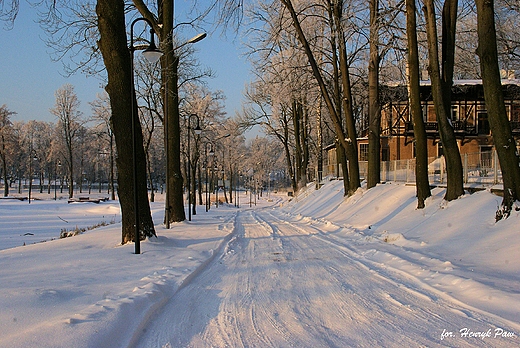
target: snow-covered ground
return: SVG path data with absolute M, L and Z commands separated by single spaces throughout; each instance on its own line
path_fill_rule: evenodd
M 327 181 L 318 192 L 311 187 L 289 202 L 282 196 L 271 195 L 271 201 L 261 197 L 250 209 L 246 195 L 240 198 L 241 208 L 221 206 L 206 212 L 201 206 L 192 221 L 175 224 L 168 231 L 160 223 L 163 219 L 163 202 L 151 203 L 158 237 L 142 242 L 140 255 L 133 254 L 133 244 L 120 246 L 120 214 L 117 202 L 67 204 L 66 200 L 38 200 L 34 202 L 0 199 L 0 318 L 0 347 L 283 347 L 460 346 L 505 347 L 520 346 L 520 212 L 514 211 L 509 219 L 495 223 L 493 217 L 502 199 L 484 190 L 449 203 L 442 200 L 444 189 L 434 189 L 425 209 L 417 211 L 414 186 L 388 183 L 369 190 L 361 189 L 349 199 L 342 197 L 342 181 Z M 73 237 L 58 239 L 61 231 L 98 225 L 107 224 Z

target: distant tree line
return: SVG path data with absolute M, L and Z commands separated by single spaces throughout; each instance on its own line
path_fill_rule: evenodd
M 73 197 L 75 191 L 92 190 L 93 186 L 98 192 L 102 188 L 114 198 L 114 188 L 115 172 L 114 163 L 115 149 L 112 145 L 112 134 L 97 117 L 102 117 L 99 107 L 93 105 L 93 111 L 96 117 L 88 119 L 83 116 L 79 109 L 80 103 L 71 85 L 65 85 L 55 92 L 56 104 L 49 112 L 56 116 L 56 122 L 47 122 L 31 120 L 13 122 L 10 117 L 17 113 L 8 109 L 7 105 L 0 106 L 0 117 L 2 121 L 0 125 L 2 172 L 2 176 L 4 184 L 4 196 L 9 195 L 9 188 L 16 184 L 16 189 L 21 193 L 22 187 L 27 185 L 28 180 L 35 179 L 40 191 L 47 190 L 50 194 L 51 186 L 59 185 L 60 191 L 67 191 L 69 199 Z
M 9 196 L 12 189 L 18 190 L 10 194 L 21 194 L 27 189 L 29 180 L 33 179 L 34 189 L 53 195 L 55 187 L 60 193 L 67 192 L 70 199 L 78 193 L 104 192 L 115 200 L 118 177 L 115 159 L 118 155 L 114 144 L 113 133 L 110 126 L 110 107 L 107 94 L 103 94 L 91 103 L 92 116 L 86 118 L 79 110 L 80 103 L 72 85 L 65 85 L 55 92 L 56 104 L 49 112 L 56 116 L 56 122 L 30 121 L 11 121 L 11 117 L 17 114 L 5 105 L 0 106 L 0 170 L 4 196 Z M 280 147 L 265 138 L 258 138 L 247 141 L 234 120 L 224 118 L 221 92 L 213 93 L 203 87 L 192 84 L 186 87 L 190 101 L 185 115 L 197 115 L 202 132 L 199 137 L 192 134 L 191 149 L 187 149 L 188 117 L 183 118 L 182 145 L 182 169 L 184 180 L 184 191 L 187 191 L 188 153 L 191 157 L 193 192 L 198 191 L 200 198 L 204 194 L 207 171 L 215 178 L 212 182 L 220 182 L 224 201 L 233 204 L 235 192 L 240 184 L 242 190 L 254 179 L 260 188 L 267 188 L 270 178 L 283 186 L 287 176 Z M 156 192 L 164 193 L 165 167 L 164 138 L 156 110 L 144 94 L 140 99 L 140 119 L 142 124 L 146 158 L 147 189 L 152 202 Z M 218 189 L 213 183 L 212 190 Z

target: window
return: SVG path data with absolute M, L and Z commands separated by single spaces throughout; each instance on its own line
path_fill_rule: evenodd
M 457 105 L 452 105 L 451 108 L 451 120 L 454 121 L 458 121 L 460 120 L 459 115 L 459 106 Z
M 433 104 L 427 106 L 427 122 L 437 122 L 436 118 L 436 114 L 435 109 Z
M 389 148 L 385 147 L 383 149 L 382 147 L 381 160 L 382 161 L 389 161 L 390 159 L 390 152 Z
M 511 116 L 510 121 L 515 122 L 520 122 L 520 102 L 513 102 L 511 106 Z
M 368 161 L 368 144 L 359 144 L 359 161 Z
M 444 155 L 443 148 L 443 146 L 440 140 L 437 144 L 437 157 L 440 157 Z
M 490 135 L 490 128 L 487 111 L 478 111 L 477 114 L 478 130 L 478 134 L 483 135 Z

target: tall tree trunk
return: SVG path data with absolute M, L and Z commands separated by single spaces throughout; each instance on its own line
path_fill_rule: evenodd
M 301 139 L 302 147 L 302 170 L 303 176 L 302 180 L 304 180 L 305 186 L 308 182 L 308 169 L 310 157 L 309 148 L 309 136 L 308 132 L 309 126 L 309 114 L 308 109 L 306 105 L 306 100 L 302 101 L 303 113 L 303 117 L 301 121 L 302 123 L 301 127 L 301 131 L 302 141 Z
M 160 61 L 161 65 L 161 87 L 163 95 L 164 107 L 164 118 L 165 146 L 167 146 L 167 171 L 168 175 L 167 184 L 167 200 L 165 203 L 166 213 L 165 215 L 165 222 L 168 226 L 170 222 L 178 222 L 186 220 L 184 208 L 183 193 L 183 182 L 181 159 L 181 140 L 179 106 L 178 87 L 178 75 L 179 57 L 175 54 L 172 35 L 174 27 L 174 1 L 158 1 L 158 14 L 157 19 L 142 0 L 133 0 L 134 4 L 143 17 L 149 20 L 152 24 L 155 31 L 159 36 L 163 53 Z M 169 216 L 169 222 L 166 221 L 167 216 Z
M 416 151 L 416 194 L 418 199 L 417 208 L 421 209 L 425 207 L 425 199 L 431 196 L 431 193 L 428 179 L 427 138 L 422 113 L 420 95 L 420 74 L 416 22 L 416 9 L 415 0 L 406 0 L 407 31 L 408 49 L 409 88 L 409 109 L 412 117 L 414 128 L 414 136 Z
M 341 89 L 340 84 L 339 59 L 337 53 L 336 36 L 332 34 L 331 41 L 332 55 L 334 96 L 337 115 L 341 115 L 343 106 Z M 347 161 L 347 157 L 343 143 L 336 139 L 336 151 L 337 173 L 339 178 L 340 167 L 343 178 L 344 194 L 346 196 L 350 195 L 350 184 Z M 334 22 L 333 10 L 330 8 L 329 21 Z
M 133 121 L 136 128 L 137 156 L 137 163 L 145 163 L 142 132 L 137 114 L 131 119 L 132 103 L 137 111 L 137 103 L 134 95 L 132 96 L 131 76 L 132 72 L 130 56 L 127 44 L 125 21 L 125 5 L 123 0 L 98 0 L 96 7 L 100 37 L 98 43 L 108 75 L 108 84 L 105 89 L 109 95 L 112 113 L 111 122 L 115 138 L 118 155 L 116 161 L 118 168 L 118 194 L 121 206 L 122 216 L 122 244 L 134 241 L 135 232 L 134 223 L 134 198 L 132 147 L 133 142 L 131 128 Z M 141 237 L 156 235 L 151 215 L 147 194 L 145 166 L 139 165 L 137 169 L 137 187 L 140 227 Z
M 199 161 L 198 168 L 198 184 L 199 182 L 198 189 L 198 193 L 199 205 L 204 205 L 203 198 L 203 191 L 204 189 L 202 173 L 203 173 L 201 164 Z M 207 162 L 205 165 L 207 166 Z M 206 170 L 208 169 L 203 168 Z
M 150 200 L 150 202 L 154 202 L 155 196 L 155 189 L 153 180 L 152 176 L 151 163 L 147 155 L 146 168 L 147 166 L 147 174 L 148 184 L 151 189 Z
M 191 197 L 192 208 L 191 206 L 190 209 L 192 209 L 192 215 L 196 215 L 196 201 L 197 203 L 196 196 L 197 183 L 196 180 L 196 174 L 198 163 L 198 157 L 197 159 L 195 155 L 192 161 L 190 171 L 191 181 L 190 183 L 191 187 L 189 188 Z
M 321 99 L 317 111 L 317 121 L 316 119 L 317 127 L 317 169 L 316 188 L 319 190 L 323 175 L 323 146 L 322 123 L 321 101 Z
M 3 176 L 4 182 L 4 197 L 8 197 L 9 193 L 9 187 L 7 169 L 7 164 L 5 152 L 6 149 L 5 144 L 5 139 L 3 133 L 1 136 L 2 140 L 1 141 L 2 150 L 0 152 L 0 157 L 2 161 Z
M 379 39 L 378 34 L 379 22 L 378 18 L 379 0 L 369 0 L 370 14 L 370 36 L 369 40 L 370 52 L 370 57 L 368 69 L 369 97 L 369 104 L 368 109 L 369 117 L 368 140 L 368 167 L 367 188 L 375 187 L 380 181 L 380 152 L 380 139 L 381 109 L 379 99 L 379 64 L 380 60 L 378 43 Z
M 181 166 L 181 139 L 178 88 L 178 75 L 179 57 L 175 55 L 172 37 L 174 25 L 174 1 L 161 1 L 159 9 L 159 19 L 162 26 L 160 33 L 163 51 L 164 53 L 161 59 L 162 77 L 161 82 L 164 95 L 163 99 L 166 105 L 165 120 L 167 125 L 165 129 L 168 148 L 168 157 L 167 161 L 169 176 L 167 194 L 169 202 L 165 203 L 169 209 L 170 222 L 179 222 L 186 219 L 183 200 L 183 180 Z
M 109 188 L 111 192 L 111 200 L 114 201 L 115 199 L 115 184 L 114 163 L 114 137 L 113 132 L 110 136 L 110 184 Z
M 342 18 L 343 0 L 337 0 L 334 9 L 335 23 L 335 27 L 339 45 L 339 62 L 343 92 L 342 98 L 343 110 L 345 117 L 345 121 L 347 132 L 346 146 L 344 146 L 348 161 L 349 171 L 349 195 L 355 192 L 360 186 L 359 163 L 357 143 L 357 134 L 353 110 L 352 95 L 349 67 L 344 34 L 342 26 Z
M 233 202 L 233 190 L 237 191 L 235 180 L 235 174 L 233 170 L 233 165 L 231 159 L 231 154 L 230 152 L 229 159 L 230 157 L 229 170 L 229 191 L 228 189 L 229 197 L 229 203 L 232 204 Z
M 347 155 L 342 143 L 337 141 L 336 144 L 336 156 L 338 165 L 338 167 L 339 165 L 338 172 L 340 167 L 341 168 L 343 176 L 343 180 L 344 192 L 348 192 L 350 185 L 349 179 Z
M 458 0 L 445 0 L 442 15 L 442 49 L 441 54 L 442 64 L 441 68 L 442 72 L 441 76 L 444 95 L 445 109 L 451 113 L 451 99 L 455 60 L 455 49 L 456 27 L 458 3 Z
M 303 180 L 302 175 L 303 175 L 302 170 L 303 159 L 302 148 L 301 122 L 302 116 L 302 108 L 301 104 L 295 99 L 293 99 L 292 104 L 292 118 L 293 122 L 294 134 L 294 146 L 295 160 L 294 158 L 296 181 L 297 189 L 301 189 L 306 183 L 301 180 Z
M 438 127 L 446 161 L 447 171 L 447 190 L 444 198 L 449 201 L 456 199 L 464 194 L 462 163 L 454 131 L 448 119 L 451 113 L 451 100 L 446 100 L 447 93 L 445 89 L 451 89 L 452 81 L 443 81 L 440 72 L 438 50 L 438 44 L 434 4 L 433 0 L 425 0 L 425 5 L 424 9 L 427 29 L 428 48 L 429 56 L 429 65 L 433 97 L 437 118 Z M 442 76 L 448 78 L 446 73 Z M 448 67 L 444 64 L 443 67 Z
M 511 211 L 513 203 L 520 199 L 520 164 L 515 140 L 512 134 L 511 127 L 507 115 L 503 95 L 498 62 L 496 35 L 494 16 L 494 0 L 476 0 L 477 10 L 477 16 L 478 46 L 477 53 L 479 57 L 483 82 L 485 102 L 496 150 L 499 158 L 503 181 L 503 200 L 501 206 L 496 215 L 497 220 L 508 217 Z
M 279 138 L 282 142 L 285 154 L 287 166 L 288 174 L 290 178 L 291 182 L 291 186 L 294 193 L 296 193 L 298 188 L 297 185 L 293 168 L 293 164 L 291 158 L 291 154 L 289 145 L 288 140 L 288 128 L 284 127 L 285 136 Z
M 179 222 L 186 219 L 183 200 L 183 179 L 181 167 L 180 124 L 177 77 L 178 63 L 179 61 L 177 56 L 170 57 L 165 53 L 165 61 L 160 64 L 164 66 L 162 79 L 165 92 L 164 99 L 166 104 L 168 105 L 165 118 L 167 126 L 165 128 L 168 150 L 168 158 L 167 162 L 169 175 L 168 185 L 166 188 L 167 191 L 170 222 Z M 172 61 L 171 57 L 174 63 L 167 63 Z
M 74 174 L 73 176 L 74 171 L 73 160 L 73 156 L 71 152 L 69 150 L 68 159 L 69 164 L 68 166 L 69 174 L 68 172 L 69 178 L 69 199 L 73 198 L 74 186 Z

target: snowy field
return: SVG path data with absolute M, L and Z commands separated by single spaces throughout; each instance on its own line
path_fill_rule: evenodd
M 163 202 L 152 203 L 152 210 L 158 236 L 141 243 L 141 255 L 133 255 L 134 244 L 120 246 L 120 207 L 114 202 L 67 204 L 66 200 L 37 200 L 32 202 L 0 199 L 0 347 L 399 347 L 408 346 L 435 347 L 520 347 L 520 212 L 514 211 L 509 219 L 494 224 L 494 215 L 502 199 L 484 190 L 449 203 L 442 200 L 444 189 L 435 189 L 424 210 L 416 210 L 415 187 L 388 183 L 367 191 L 362 189 L 347 200 L 342 196 L 342 181 L 327 181 L 318 192 L 311 188 L 289 201 L 285 197 L 272 195 L 270 200 L 261 197 L 250 209 L 247 195 L 240 198 L 241 208 L 221 206 L 205 212 L 202 205 L 191 222 L 174 223 L 169 231 L 163 227 Z M 59 239 L 60 232 L 103 225 L 73 237 Z

